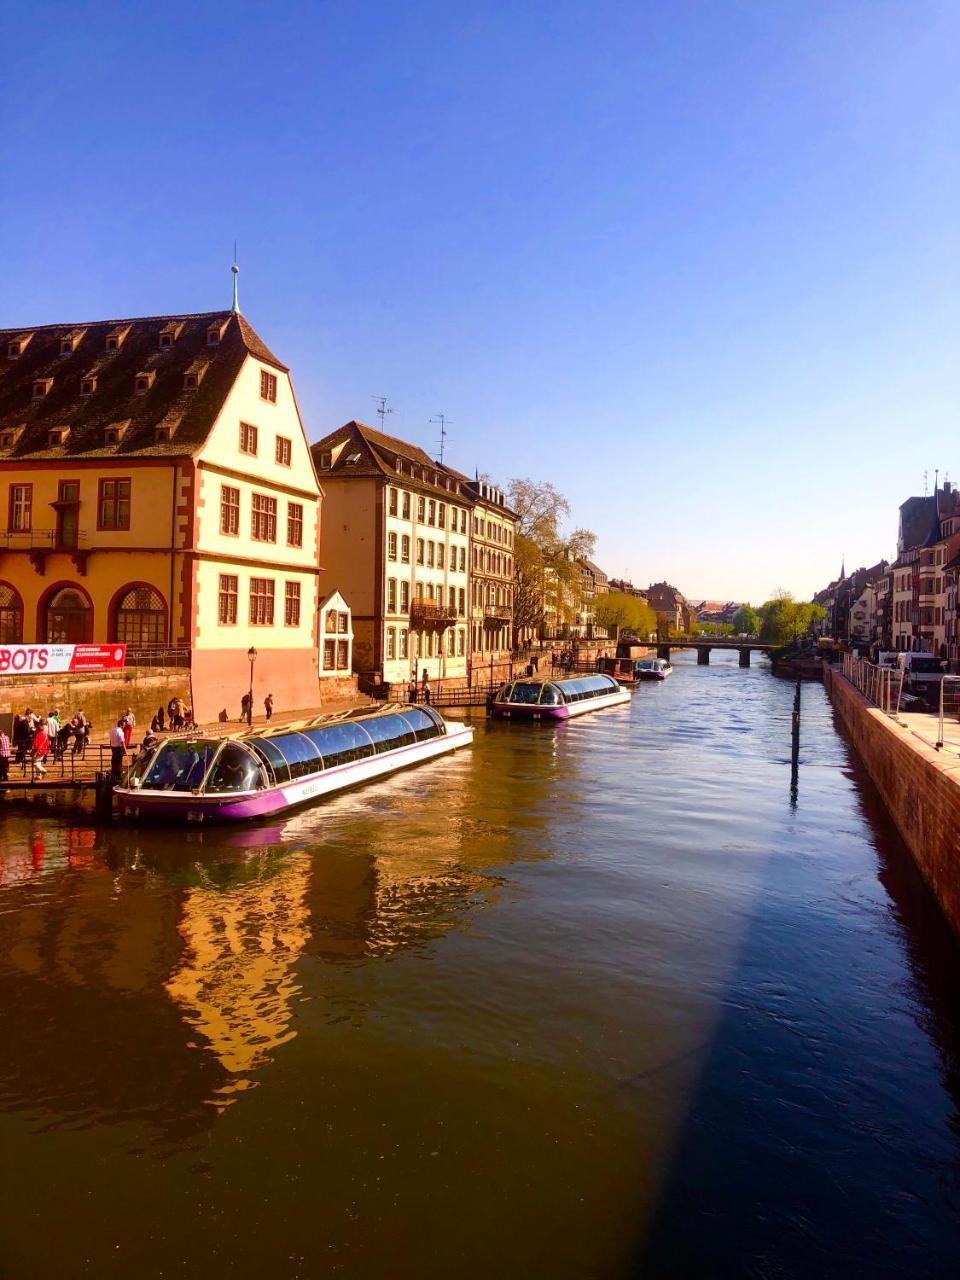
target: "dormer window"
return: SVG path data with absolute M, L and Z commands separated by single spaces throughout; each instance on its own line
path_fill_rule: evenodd
M 142 395 L 148 393 L 153 384 L 155 374 L 151 371 L 137 374 L 135 380 L 135 394 Z
M 189 372 L 184 374 L 183 389 L 188 391 L 197 389 L 199 384 L 198 374 Z
M 164 349 L 171 348 L 178 337 L 183 326 L 181 322 L 170 322 L 160 331 L 159 338 L 159 348 Z
M 47 440 L 48 446 L 58 446 L 65 443 L 69 431 L 69 427 L 50 429 L 47 434 Z
M 0 449 L 8 450 L 13 448 L 16 444 L 23 428 L 16 429 L 7 429 L 0 432 Z
M 92 396 L 96 390 L 97 380 L 95 377 L 81 379 L 80 392 L 81 396 L 86 397 Z
M 319 463 L 320 469 L 325 470 L 330 469 L 332 465 L 332 452 L 328 450 L 320 453 Z
M 221 341 L 223 329 L 224 326 L 220 324 L 212 324 L 207 328 L 206 342 L 208 346 L 219 345 Z
M 108 335 L 105 340 L 105 349 L 107 353 L 115 353 L 119 350 L 120 341 L 118 335 Z
M 74 349 L 74 342 L 72 337 L 68 337 L 60 339 L 60 355 L 68 355 L 73 353 Z
M 22 351 L 22 344 L 18 341 L 12 341 L 8 342 L 7 355 L 9 359 L 15 359 L 19 357 Z
M 105 445 L 118 445 L 124 437 L 128 424 L 124 422 L 111 425 L 105 428 L 104 437 L 104 441 Z
M 44 398 L 48 393 L 52 385 L 52 379 L 40 379 L 33 382 L 32 397 L 35 401 Z
M 155 439 L 156 443 L 168 442 L 171 437 L 171 432 L 169 427 L 165 426 L 158 426 L 155 431 Z

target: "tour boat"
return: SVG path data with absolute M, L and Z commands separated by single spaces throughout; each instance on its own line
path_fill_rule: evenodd
M 495 718 L 561 721 L 606 707 L 630 701 L 630 692 L 620 686 L 613 676 L 599 673 L 580 677 L 546 678 L 526 678 L 507 683 L 498 690 L 490 707 L 491 713 Z
M 656 658 L 639 659 L 636 664 L 636 675 L 639 680 L 664 680 L 672 673 L 673 668 L 668 660 Z
M 113 790 L 122 814 L 137 819 L 162 819 L 193 823 L 261 818 L 467 746 L 473 741 L 473 727 L 454 721 L 448 722 L 429 706 L 390 705 L 381 709 L 360 711 L 220 737 L 177 733 L 134 762 L 123 784 Z

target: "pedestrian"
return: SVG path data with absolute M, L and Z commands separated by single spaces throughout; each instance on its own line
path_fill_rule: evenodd
M 125 747 L 129 750 L 134 728 L 136 723 L 134 714 L 131 708 L 128 707 L 122 718 L 125 741 Z
M 150 730 L 154 733 L 159 733 L 164 731 L 165 727 L 164 707 L 161 704 L 151 721 Z
M 56 709 L 51 709 L 48 713 L 45 724 L 45 728 L 48 739 L 51 743 L 55 743 L 59 734 L 60 724 L 58 712 Z
M 527 664 L 525 670 L 525 674 L 527 678 L 531 678 L 534 674 L 534 665 L 531 659 Z
M 45 762 L 50 746 L 50 740 L 44 725 L 39 725 L 34 735 L 32 745 L 35 771 L 42 776 L 46 774 Z
M 15 753 L 15 762 L 25 767 L 26 754 L 29 749 L 32 738 L 32 733 L 25 713 L 15 717 L 13 727 L 13 746 Z
M 174 730 L 179 730 L 183 728 L 184 720 L 184 701 L 178 696 L 172 699 L 171 722 L 171 728 Z
M 250 725 L 252 722 L 252 702 L 250 692 L 246 692 L 242 695 L 241 702 L 241 721 L 245 721 Z
M 408 686 L 408 700 L 410 704 L 416 704 L 417 700 L 417 684 L 415 676 L 412 675 Z
M 113 782 L 117 783 L 121 780 L 123 764 L 123 760 L 127 750 L 127 743 L 125 731 L 125 720 L 123 716 L 117 720 L 115 727 L 111 729 L 109 737 L 109 744 L 111 751 L 111 777 Z
M 267 721 L 270 721 L 272 717 L 274 705 L 274 701 L 272 693 L 269 693 L 264 700 L 265 716 Z
M 538 655 L 534 654 L 531 657 L 531 664 L 533 668 L 534 673 L 538 673 L 539 667 L 539 660 Z
M 430 705 L 431 701 L 431 692 L 428 675 L 425 671 L 424 673 L 422 685 L 423 701 L 426 705 Z
M 55 756 L 62 759 L 65 755 L 68 746 L 75 733 L 75 725 L 73 721 L 69 721 L 62 726 L 58 732 L 56 740 Z
M 0 781 L 4 782 L 8 780 L 11 751 L 11 743 L 10 739 L 2 729 L 0 729 Z

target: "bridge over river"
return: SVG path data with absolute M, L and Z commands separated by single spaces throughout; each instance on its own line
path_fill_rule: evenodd
M 768 653 L 773 645 L 756 641 L 746 641 L 729 638 L 674 638 L 656 643 L 658 658 L 670 659 L 671 649 L 678 648 L 694 649 L 697 653 L 697 662 L 701 665 L 709 665 L 711 651 L 716 649 L 725 650 L 736 650 L 739 654 L 739 666 L 748 668 L 751 664 L 751 654 L 755 652 Z

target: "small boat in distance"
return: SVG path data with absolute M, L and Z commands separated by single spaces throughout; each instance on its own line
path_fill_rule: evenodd
M 457 722 L 448 722 L 429 706 L 388 705 L 374 710 L 367 709 L 221 737 L 195 733 L 171 735 L 133 763 L 122 786 L 114 788 L 121 814 L 131 818 L 194 823 L 259 819 L 469 745 L 473 739 L 473 727 Z
M 597 669 L 602 673 L 610 675 L 623 687 L 634 687 L 638 681 L 635 669 L 636 663 L 629 657 L 600 657 L 597 661 Z
M 672 673 L 673 667 L 668 660 L 657 658 L 646 658 L 636 661 L 636 676 L 638 680 L 664 680 Z
M 630 692 L 619 685 L 613 676 L 599 673 L 580 677 L 545 678 L 524 678 L 502 685 L 490 705 L 490 712 L 495 718 L 561 721 L 609 706 L 630 702 Z

